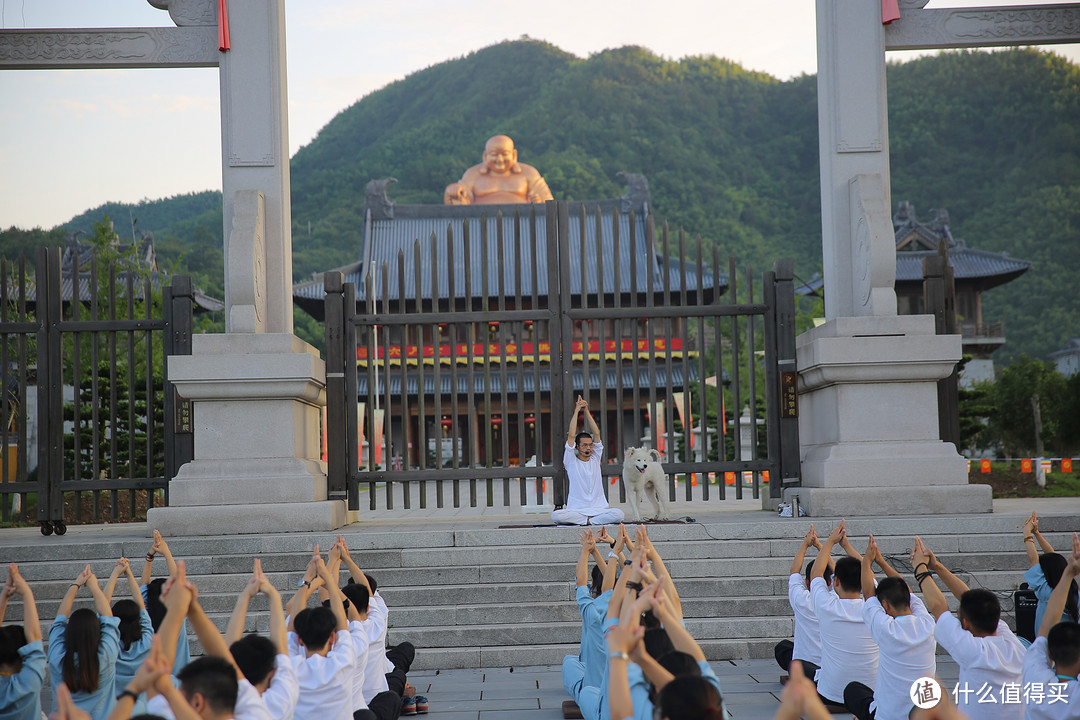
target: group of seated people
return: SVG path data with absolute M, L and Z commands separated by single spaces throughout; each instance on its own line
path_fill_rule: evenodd
M 405 679 L 416 652 L 408 642 L 387 650 L 388 609 L 373 578 L 358 568 L 340 534 L 324 560 L 317 545 L 294 594 L 286 605 L 255 559 L 253 574 L 240 594 L 224 636 L 204 612 L 196 585 L 187 577 L 184 561 L 176 562 L 163 538 L 156 532 L 138 584 L 126 558 L 120 558 L 103 589 L 88 564 L 69 586 L 49 633 L 48 652 L 43 649 L 41 626 L 33 592 L 13 562 L 0 601 L 0 717 L 4 720 L 40 720 L 42 712 L 40 696 L 48 667 L 53 689 L 53 720 L 127 720 L 131 717 L 194 720 L 394 720 L 402 714 L 427 713 L 428 703 Z M 244 632 L 249 602 L 261 593 L 269 600 L 270 637 Z M 23 601 L 23 625 L 2 625 L 9 598 L 17 594 Z M 165 557 L 170 577 L 150 582 L 152 562 L 157 553 Z M 187 640 L 188 622 L 201 643 L 204 655 L 191 661 Z M 126 575 L 132 598 L 111 602 L 119 576 Z M 77 595 L 84 587 L 92 595 L 93 608 L 72 609 Z M 346 585 L 338 587 L 342 564 L 350 575 Z M 318 592 L 322 603 L 308 602 Z
M 793 683 L 802 687 L 803 714 L 808 717 L 828 717 L 829 711 L 848 711 L 860 720 L 906 720 L 910 718 L 967 718 L 997 720 L 1080 718 L 1080 627 L 1077 623 L 1075 578 L 1080 572 L 1080 540 L 1074 532 L 1071 557 L 1041 558 L 1034 548 L 1037 539 L 1047 555 L 1054 551 L 1038 531 L 1038 518 L 1033 514 L 1024 525 L 1024 540 L 1032 567 L 1025 576 L 1040 599 L 1036 639 L 1029 644 L 1017 637 L 1001 617 L 999 596 L 983 588 L 972 589 L 951 572 L 917 536 L 909 557 L 914 576 L 912 586 L 886 561 L 871 534 L 861 555 L 849 541 L 843 520 L 822 542 L 811 525 L 795 555 L 789 575 L 789 600 L 795 616 L 794 640 L 776 645 L 776 661 L 792 674 L 784 693 L 788 696 Z M 953 687 L 936 681 L 936 651 L 939 644 L 959 666 L 959 679 Z M 958 611 L 954 615 L 934 576 L 958 599 Z M 807 551 L 815 547 L 817 557 L 802 568 Z M 831 554 L 837 545 L 846 553 L 834 561 Z M 879 581 L 875 576 L 874 565 L 886 575 Z

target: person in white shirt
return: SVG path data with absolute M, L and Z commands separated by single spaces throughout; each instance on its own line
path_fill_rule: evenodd
M 300 694 L 294 717 L 299 720 L 376 720 L 375 714 L 367 708 L 354 709 L 353 678 L 357 655 L 353 638 L 349 630 L 341 594 L 335 591 L 329 594 L 330 607 L 306 608 L 312 580 L 318 576 L 328 589 L 336 587 L 336 581 L 325 564 L 316 545 L 313 557 L 309 563 L 302 584 L 292 602 L 291 611 L 295 614 L 291 619 L 290 648 L 296 647 L 292 657 L 300 688 Z
M 819 622 L 822 647 L 822 664 L 817 676 L 818 691 L 824 700 L 835 705 L 843 705 L 844 690 L 849 682 L 858 681 L 872 689 L 877 685 L 878 649 L 863 618 L 863 606 L 861 578 L 861 556 L 851 545 L 846 536 L 845 522 L 841 521 L 824 542 L 812 568 L 810 593 L 812 606 Z M 840 544 L 849 555 L 836 560 L 831 590 L 823 578 L 833 546 Z
M 813 681 L 821 663 L 821 644 L 819 624 L 811 604 L 809 591 L 813 561 L 808 562 L 805 569 L 805 580 L 801 567 L 808 549 L 815 546 L 820 552 L 821 544 L 811 523 L 810 528 L 795 555 L 789 572 L 788 589 L 788 600 L 794 614 L 794 641 L 784 639 L 774 647 L 774 656 L 778 664 L 783 670 L 789 671 L 791 660 L 801 660 L 804 675 Z M 831 563 L 824 568 L 823 579 L 827 586 L 832 580 L 832 567 Z
M 261 560 L 255 559 L 253 576 L 239 595 L 225 635 L 232 657 L 246 678 L 258 692 L 272 720 L 292 720 L 299 693 L 299 685 L 292 662 L 289 656 L 286 621 L 279 593 L 261 570 Z M 243 634 L 249 601 L 261 593 L 268 597 L 270 613 L 270 639 L 254 633 Z
M 579 395 L 570 420 L 563 461 L 569 481 L 569 491 L 564 507 L 556 507 L 551 516 L 554 523 L 566 525 L 600 525 L 621 523 L 624 518 L 623 512 L 617 508 L 611 508 L 604 493 L 601 460 L 604 447 L 599 439 L 600 430 L 590 412 L 587 401 Z M 578 416 L 582 411 L 585 416 L 587 431 L 578 433 Z
M 862 572 L 863 618 L 880 650 L 876 690 L 854 681 L 848 684 L 843 692 L 846 706 L 858 720 L 907 720 L 913 705 L 910 695 L 911 686 L 921 678 L 934 677 L 936 673 L 934 621 L 919 598 L 911 593 L 905 581 L 885 560 L 871 534 L 861 565 Z M 876 585 L 872 565 L 875 561 L 888 577 Z
M 1080 646 L 1080 624 L 1068 621 L 1055 622 L 1064 610 L 1070 593 L 1069 588 L 1080 573 L 1080 538 L 1073 533 L 1073 550 L 1061 578 L 1052 591 L 1036 639 L 1028 649 L 1023 661 L 1022 678 L 1023 687 L 1029 688 L 1026 700 L 1025 716 L 1026 720 L 1053 720 L 1080 717 Z M 1041 691 L 1036 695 L 1033 688 L 1037 688 Z
M 1019 720 L 1024 717 L 1024 706 L 1019 702 L 1008 702 L 1008 688 L 1020 685 L 1024 652 L 1023 646 L 1006 624 L 1000 619 L 1001 609 L 997 596 L 985 589 L 972 590 L 948 570 L 917 536 L 911 560 L 929 612 L 936 619 L 935 636 L 937 641 L 959 665 L 959 678 L 954 692 L 959 710 L 982 720 Z M 949 611 L 947 600 L 932 578 L 938 574 L 960 602 L 957 617 Z

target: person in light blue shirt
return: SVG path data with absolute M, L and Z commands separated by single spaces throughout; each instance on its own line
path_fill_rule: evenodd
M 151 581 L 153 560 L 159 553 L 165 558 L 168 576 L 175 576 L 177 572 L 177 564 L 166 542 L 156 529 L 153 534 L 154 540 L 151 548 L 146 555 L 146 561 L 142 570 L 140 590 L 148 613 L 149 613 L 154 631 L 158 631 L 166 613 L 166 609 L 160 598 L 165 579 L 159 578 Z M 174 676 L 191 661 L 188 637 L 188 625 L 185 618 L 177 643 L 172 671 Z
M 606 647 L 603 635 L 603 622 L 606 617 L 615 579 L 615 567 L 622 545 L 622 538 L 613 548 L 612 557 L 606 560 L 600 555 L 592 529 L 581 533 L 582 550 L 576 569 L 577 582 L 576 601 L 582 618 L 581 645 L 578 656 L 569 655 L 564 658 L 562 672 L 564 687 L 576 703 L 582 687 L 598 687 L 602 681 L 606 665 Z M 597 564 L 593 567 L 590 583 L 588 568 L 589 555 L 595 556 Z M 601 540 L 611 543 L 616 543 L 602 528 Z
M 117 660 L 115 687 L 119 689 L 125 688 L 149 654 L 154 636 L 154 630 L 150 616 L 146 609 L 139 585 L 133 574 L 128 559 L 122 557 L 118 561 L 106 584 L 104 591 L 107 600 L 111 603 L 117 581 L 120 575 L 125 574 L 132 599 L 122 599 L 112 605 L 113 616 L 118 619 L 121 649 Z M 146 697 L 141 694 L 133 706 L 132 717 L 146 712 Z
M 1034 510 L 1031 517 L 1026 520 L 1024 526 L 1024 545 L 1030 566 L 1024 575 L 1024 579 L 1038 600 L 1035 617 L 1034 626 L 1036 633 L 1040 627 L 1051 593 L 1058 583 L 1067 564 L 1066 558 L 1055 552 L 1052 546 L 1039 532 L 1038 519 Z M 1059 621 L 1077 622 L 1080 618 L 1080 609 L 1078 609 L 1078 589 L 1075 581 L 1071 579 L 1064 611 Z
M 2 622 L 8 599 L 15 594 L 19 594 L 23 602 L 24 626 L 8 625 L 0 627 L 0 720 L 39 720 L 41 716 L 40 692 L 45 678 L 46 660 L 42 642 L 42 632 L 32 590 L 21 576 L 15 563 L 9 565 L 9 574 L 0 603 L 0 622 Z
M 50 629 L 47 655 L 55 704 L 58 684 L 64 683 L 71 692 L 75 705 L 88 713 L 93 720 L 105 720 L 115 703 L 115 680 L 116 662 L 120 651 L 119 620 L 113 616 L 107 600 L 88 564 L 71 585 L 61 602 L 59 611 Z M 93 597 L 96 611 L 84 608 L 71 612 L 77 591 L 84 586 L 89 588 Z

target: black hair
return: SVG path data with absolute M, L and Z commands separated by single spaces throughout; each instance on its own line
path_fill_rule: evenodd
M 701 670 L 700 666 L 693 656 L 687 653 L 677 650 L 673 650 L 658 658 L 657 662 L 675 677 L 679 677 L 688 675 L 693 676 L 701 676 Z
M 643 612 L 641 616 L 641 625 L 647 629 L 656 628 L 660 628 L 662 624 L 660 620 L 654 614 L 651 609 L 650 609 Z
M 21 667 L 22 659 L 18 651 L 27 644 L 24 627 L 20 625 L 8 625 L 0 627 L 0 665 L 9 665 Z
M 674 650 L 674 646 L 666 630 L 661 627 L 650 627 L 645 629 L 643 640 L 645 649 L 651 657 L 656 658 L 662 657 Z
M 1047 635 L 1047 654 L 1055 664 L 1062 667 L 1074 665 L 1080 658 L 1080 625 L 1074 622 L 1062 621 L 1053 626 Z
M 203 656 L 186 665 L 177 675 L 181 691 L 190 702 L 196 693 L 201 694 L 214 714 L 234 712 L 238 693 L 238 682 L 234 668 L 227 660 L 214 656 Z
M 229 647 L 234 660 L 247 680 L 253 685 L 257 685 L 265 679 L 274 668 L 277 649 L 272 641 L 265 637 L 257 634 L 246 634 Z
M 604 579 L 603 572 L 597 564 L 592 567 L 591 576 L 590 591 L 593 597 L 598 597 L 602 592 L 602 588 Z
M 1052 588 L 1056 587 L 1061 578 L 1068 563 L 1062 555 L 1055 552 L 1042 554 L 1039 558 L 1039 564 L 1048 585 Z M 1071 580 L 1065 607 L 1065 612 L 1075 623 L 1080 619 L 1080 609 L 1078 609 L 1078 588 L 1075 580 Z
M 347 597 L 342 600 L 343 609 L 347 612 L 350 606 L 350 603 Z M 321 602 L 322 607 L 329 609 L 331 609 L 331 602 L 329 598 Z
M 146 608 L 151 620 L 152 626 L 156 632 L 160 627 L 160 625 L 166 615 L 167 609 L 160 599 L 162 588 L 165 582 L 165 578 L 158 578 L 148 583 L 147 587 Z
M 342 587 L 342 592 L 359 614 L 368 611 L 370 595 L 366 587 L 361 584 L 351 582 Z
M 826 561 L 822 576 L 825 583 L 828 584 L 832 578 L 833 574 L 833 570 L 828 562 Z M 809 560 L 805 569 L 805 575 L 807 584 L 811 583 L 812 575 L 812 570 L 815 560 Z
M 575 437 L 575 441 L 574 443 L 575 447 L 579 445 L 582 438 L 593 439 L 593 435 L 586 431 L 580 431 Z
M 378 585 L 374 577 L 369 574 L 365 572 L 364 575 L 367 582 L 370 587 L 370 593 L 373 595 L 378 590 Z
M 334 632 L 337 625 L 337 620 L 332 611 L 322 606 L 303 610 L 297 614 L 294 620 L 294 627 L 298 636 L 308 650 L 314 651 L 324 647 Z
M 911 594 L 910 589 L 904 580 L 899 577 L 886 577 L 876 586 L 875 595 L 880 602 L 888 602 L 890 606 L 896 609 L 905 609 L 910 607 L 910 600 Z
M 669 720 L 723 720 L 723 706 L 721 692 L 708 680 L 702 677 L 684 675 L 669 682 L 660 692 L 659 699 L 660 716 Z
M 98 654 L 101 633 L 100 628 L 100 620 L 97 614 L 90 609 L 82 608 L 75 611 L 69 616 L 64 638 L 65 646 L 65 654 L 62 661 L 62 673 L 63 681 L 73 693 L 81 691 L 92 692 L 98 690 L 100 669 Z
M 853 557 L 845 556 L 838 559 L 835 564 L 834 573 L 835 579 L 843 590 L 850 592 L 856 592 L 861 591 L 861 562 Z
M 980 588 L 976 589 L 970 589 L 961 595 L 959 607 L 959 616 L 965 619 L 977 630 L 984 633 L 992 633 L 996 632 L 1001 612 L 1000 602 L 995 594 L 988 590 Z
M 134 715 L 128 720 L 168 720 L 160 715 L 146 713 Z
M 126 651 L 141 638 L 142 633 L 141 622 L 141 613 L 138 606 L 133 600 L 124 599 L 116 602 L 112 607 L 113 616 L 119 618 L 119 635 L 122 649 Z

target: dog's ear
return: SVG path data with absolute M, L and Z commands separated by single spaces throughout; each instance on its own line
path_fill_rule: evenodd
M 632 447 L 627 447 L 624 452 L 624 458 L 627 457 L 631 456 L 636 448 Z
M 650 454 L 656 462 L 660 462 L 662 460 L 662 456 L 660 452 L 655 449 L 650 450 Z

